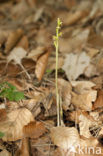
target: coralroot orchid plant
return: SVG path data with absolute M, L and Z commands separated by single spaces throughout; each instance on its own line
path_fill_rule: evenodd
M 56 63 L 55 78 L 56 92 L 56 96 L 57 110 L 57 126 L 60 126 L 61 122 L 60 120 L 62 117 L 62 108 L 60 100 L 59 92 L 58 87 L 58 60 L 59 46 L 59 38 L 62 34 L 60 31 L 62 23 L 60 19 L 58 17 L 57 21 L 56 34 L 57 35 L 53 36 L 54 44 L 56 51 Z

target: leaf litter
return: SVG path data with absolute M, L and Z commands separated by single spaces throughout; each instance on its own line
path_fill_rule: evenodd
M 43 2 L 39 0 L 20 0 L 6 1 L 0 1 L 0 80 L 0 84 L 7 82 L 17 88 L 14 93 L 9 90 L 12 95 L 7 91 L 5 93 L 5 86 L 4 88 L 3 96 L 0 96 L 0 133 L 1 137 L 0 146 L 0 155 L 2 156 L 7 155 L 20 156 L 71 156 L 74 154 L 77 156 L 82 155 L 93 156 L 93 151 L 85 153 L 85 149 L 79 155 L 79 147 L 86 148 L 88 149 L 91 145 L 95 150 L 94 156 L 98 155 L 96 149 L 99 148 L 103 151 L 103 77 L 103 26 L 102 28 L 103 20 L 103 11 L 102 7 L 103 3 L 102 0 L 85 0 L 59 0 L 55 1 L 45 0 Z M 56 109 L 55 72 L 55 52 L 52 38 L 55 34 L 56 22 L 58 16 L 63 23 L 61 28 L 62 36 L 59 41 L 58 85 L 63 114 L 63 126 L 57 127 L 56 118 L 57 114 Z M 5 144 L 13 146 L 13 150 L 6 147 Z M 20 99 L 21 95 L 16 94 L 22 92 L 25 97 Z M 14 150 L 16 145 L 18 149 Z M 18 100 L 14 100 L 16 96 Z

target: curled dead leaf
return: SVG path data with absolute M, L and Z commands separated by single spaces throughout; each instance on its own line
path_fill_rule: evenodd
M 50 54 L 50 51 L 48 51 L 46 52 L 39 57 L 37 61 L 36 66 L 35 72 L 36 76 L 40 82 L 42 78 L 46 68 L 48 62 L 48 58 Z
M 46 50 L 44 46 L 40 46 L 35 49 L 31 50 L 28 54 L 27 58 L 33 59 L 36 63 L 37 60 L 44 52 Z
M 5 53 L 8 53 L 16 44 L 19 40 L 23 34 L 23 30 L 22 29 L 18 29 L 15 31 L 10 33 L 10 35 L 8 37 L 7 41 L 5 45 Z
M 76 5 L 76 0 L 64 0 L 64 3 L 66 7 L 70 9 L 72 7 Z
M 11 62 L 12 60 L 16 63 L 14 64 L 19 64 L 20 66 L 26 74 L 29 79 L 31 79 L 30 75 L 29 74 L 24 67 L 21 62 L 24 57 L 26 56 L 27 52 L 27 51 L 20 47 L 17 47 L 13 49 L 10 53 L 7 58 L 7 63 Z
M 39 137 L 41 138 L 35 139 L 31 139 L 31 148 L 34 148 L 35 145 L 35 147 L 38 151 L 38 153 L 39 151 L 38 156 L 45 156 L 49 155 L 52 151 L 51 152 L 52 148 L 50 151 L 50 144 L 51 142 L 50 137 L 47 133 L 46 135 Z M 52 153 L 51 156 L 53 156 Z
M 18 74 L 22 71 L 20 67 L 20 66 L 12 64 L 14 63 L 9 63 L 9 65 L 7 67 L 6 71 L 5 71 L 8 76 L 12 76 L 13 77 L 17 76 L 17 74 Z
M 91 118 L 88 118 L 82 114 L 79 116 L 80 123 L 79 121 L 80 133 L 80 135 L 85 136 L 83 137 L 90 138 L 92 136 L 90 132 L 90 127 L 94 127 L 98 126 L 98 123 L 96 121 L 92 121 Z
M 62 14 L 61 17 L 60 17 L 63 22 L 63 25 L 67 25 L 65 26 L 74 24 L 84 17 L 88 15 L 88 12 L 83 10 L 78 10 L 78 11 L 71 13 Z M 66 15 L 66 20 L 65 18 Z
M 16 47 L 18 48 L 14 48 L 10 53 L 7 58 L 8 63 L 9 62 L 13 60 L 14 60 L 16 64 L 21 64 L 21 60 L 26 56 L 27 52 L 27 50 L 26 52 L 23 48 L 19 47 Z
M 71 81 L 72 86 L 74 87 L 74 91 L 77 93 L 82 94 L 88 92 L 90 90 L 92 90 L 90 89 L 96 85 L 92 82 L 90 81 Z
M 103 90 L 99 90 L 98 93 L 96 101 L 94 103 L 93 108 L 95 109 L 103 107 Z
M 38 101 L 40 100 L 40 96 L 36 96 L 32 99 L 26 100 L 25 99 L 24 104 L 26 107 L 28 109 L 33 112 L 32 113 L 35 119 L 36 115 L 37 117 L 39 113 L 40 115 L 41 110 L 40 103 Z
M 92 101 L 93 103 L 96 99 L 97 93 L 97 91 L 93 90 L 89 90 L 88 92 L 81 94 L 77 94 L 73 92 L 72 93 L 72 97 L 71 102 L 76 108 L 80 108 L 81 110 L 90 111 L 92 110 Z
M 24 136 L 23 131 L 23 127 L 29 123 L 29 122 L 34 120 L 33 116 L 29 110 L 25 108 L 19 108 L 19 109 L 11 111 L 11 112 L 7 114 L 7 116 L 6 120 L 5 120 L 1 122 L 0 123 L 0 131 L 4 132 L 5 135 L 4 136 L 2 139 L 5 141 L 15 141 L 23 138 Z
M 68 54 L 65 60 L 63 67 L 62 67 L 64 71 L 65 71 L 67 76 L 70 81 L 77 79 L 79 76 L 80 75 L 84 73 L 85 68 L 89 65 L 90 59 L 89 55 L 88 57 L 87 54 L 84 52 L 83 52 L 79 54 L 74 54 L 72 53 Z
M 35 138 L 39 138 L 45 131 L 46 133 L 46 130 L 44 124 L 41 122 L 33 121 L 29 123 L 27 124 L 29 125 L 25 125 L 23 128 L 23 132 L 25 137 Z
M 1 30 L 3 31 L 0 30 L 0 46 L 5 43 L 8 37 L 9 33 L 10 32 L 5 31 Z
M 71 38 L 60 38 L 59 43 L 59 48 L 60 52 L 64 53 L 68 53 L 66 54 L 76 51 L 80 52 L 83 48 L 84 48 L 87 41 L 90 30 L 88 29 L 81 31 L 77 34 L 75 35 Z M 74 58 L 71 58 L 72 62 L 73 60 L 72 59 Z M 73 66 L 73 61 L 72 64 Z M 69 61 L 68 62 L 69 64 Z
M 28 138 L 23 138 L 22 141 L 20 153 L 20 156 L 30 156 L 30 152 L 29 154 L 30 148 L 29 150 L 30 146 L 29 148 L 29 142 Z
M 29 45 L 27 36 L 23 36 L 20 40 L 16 46 L 17 47 L 21 47 L 25 49 L 26 51 L 28 49 Z
M 7 114 L 6 109 L 0 109 L 0 121 L 5 120 L 7 116 Z
M 53 127 L 51 130 L 51 139 L 55 145 L 56 145 L 63 149 L 68 149 L 73 146 L 75 147 L 80 144 L 80 140 L 78 132 L 76 128 L 72 127 Z

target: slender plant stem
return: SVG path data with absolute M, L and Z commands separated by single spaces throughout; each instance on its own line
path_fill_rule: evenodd
M 58 17 L 57 23 L 56 32 L 56 36 L 54 36 L 54 43 L 56 50 L 56 65 L 55 78 L 56 92 L 56 96 L 57 110 L 57 126 L 61 125 L 60 124 L 60 111 L 59 98 L 58 84 L 58 58 L 59 44 L 59 39 L 60 35 L 61 35 L 59 31 L 60 29 L 60 27 L 62 23 Z
M 59 113 L 59 99 L 58 86 L 58 49 L 59 45 L 58 40 L 58 29 L 56 28 L 57 41 L 56 46 L 56 68 L 55 77 L 56 81 L 55 79 L 56 83 L 56 95 L 57 109 L 57 125 L 58 127 L 60 123 L 59 118 L 60 120 Z

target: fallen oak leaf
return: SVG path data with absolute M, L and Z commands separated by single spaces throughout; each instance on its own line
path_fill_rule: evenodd
M 27 50 L 29 45 L 27 36 L 23 36 L 20 40 L 16 46 L 17 47 L 21 47 L 25 49 L 26 50 Z
M 6 43 L 5 44 L 5 53 L 8 53 L 16 44 L 20 38 L 21 38 L 23 34 L 23 30 L 22 29 L 18 29 L 15 31 L 10 33 L 10 35 L 9 35 Z
M 31 79 L 30 75 L 28 73 L 24 67 L 21 62 L 24 57 L 26 57 L 27 51 L 26 52 L 23 48 L 19 47 L 16 47 L 18 48 L 14 48 L 10 53 L 7 58 L 7 65 L 10 61 L 14 60 L 15 63 L 20 65 L 20 66 L 25 72 L 29 79 Z
M 5 108 L 0 108 L 0 122 L 3 120 L 5 120 L 7 116 L 7 113 Z M 0 104 L 0 106 L 1 106 L 1 105 Z
M 45 51 L 46 50 L 44 46 L 40 46 L 38 47 L 34 49 L 33 49 L 28 53 L 27 58 L 34 60 L 36 62 L 38 59 Z
M 20 152 L 20 156 L 30 156 L 29 149 L 30 151 L 29 147 L 30 149 L 29 145 L 29 141 L 28 138 L 23 138 L 22 141 Z
M 80 75 L 84 73 L 85 68 L 89 65 L 90 61 L 90 57 L 84 52 L 83 52 L 79 54 L 74 54 L 72 53 L 68 54 L 65 60 L 63 67 L 62 67 L 64 71 L 65 71 L 67 76 L 70 81 L 76 80 Z
M 46 129 L 43 123 L 42 122 L 32 121 L 30 123 L 29 122 L 27 126 L 26 124 L 23 128 L 23 132 L 25 137 L 35 138 L 39 138 L 45 131 L 46 133 Z
M 91 118 L 89 118 L 85 116 L 82 114 L 79 116 L 79 119 L 80 123 L 79 121 L 80 135 L 81 135 L 87 138 L 90 138 L 92 136 L 90 132 L 90 127 L 94 127 L 99 125 L 98 124 L 96 121 L 92 121 Z M 84 121 L 85 121 L 85 122 L 84 123 Z
M 95 109 L 103 107 L 103 90 L 99 90 L 98 93 L 97 98 L 93 105 L 94 110 Z
M 67 12 L 66 14 L 62 14 L 61 17 L 60 17 L 63 22 L 63 25 L 66 26 L 71 25 L 76 23 L 86 16 L 88 15 L 88 11 L 87 10 L 83 11 L 85 10 L 79 10 L 81 11 L 72 12 L 74 13 L 69 13 Z M 68 19 L 65 19 L 65 15 L 67 18 Z
M 88 36 L 90 31 L 89 29 L 85 29 L 85 30 L 79 32 L 79 33 L 75 35 L 74 34 L 72 38 L 60 38 L 59 43 L 59 51 L 63 53 L 68 53 L 75 52 L 75 51 L 79 52 L 84 48 L 86 43 L 87 43 Z M 72 58 L 70 61 L 71 63 Z M 72 64 L 73 66 L 73 61 Z M 69 64 L 69 61 L 68 62 Z
M 37 61 L 36 66 L 35 72 L 36 76 L 37 77 L 39 81 L 41 81 L 43 76 L 46 69 L 47 64 L 48 62 L 48 58 L 50 54 L 50 48 L 49 50 L 40 56 Z
M 8 63 L 9 62 L 13 60 L 14 60 L 16 64 L 21 64 L 21 60 L 26 56 L 27 52 L 27 50 L 26 52 L 23 48 L 19 47 L 16 47 L 18 48 L 14 48 L 10 53 L 7 58 Z
M 90 81 L 71 81 L 72 86 L 76 88 L 83 88 L 80 90 L 88 90 L 95 86 L 95 83 L 94 83 Z
M 76 128 L 72 127 L 54 127 L 50 129 L 51 133 L 52 134 L 50 134 L 52 142 L 56 145 L 62 149 L 67 150 L 73 146 L 75 147 L 79 145 L 80 144 L 80 140 L 78 132 Z
M 81 94 L 77 94 L 73 92 L 72 93 L 71 103 L 77 108 L 78 108 L 85 111 L 91 111 L 93 106 L 91 105 L 93 105 L 92 102 L 94 102 L 96 100 L 97 92 L 98 91 L 93 90 L 89 90 L 88 92 Z
M 33 115 L 31 113 L 28 109 L 24 108 L 18 108 L 20 109 L 14 110 L 11 112 L 7 114 L 7 116 L 6 120 L 1 121 L 0 124 L 0 131 L 1 131 L 5 134 L 4 137 L 1 138 L 5 141 L 15 141 L 23 138 L 24 136 L 23 131 L 23 127 L 29 123 L 30 121 L 34 121 Z
M 0 30 L 0 47 L 5 43 L 8 37 L 9 33 L 10 32 L 6 31 Z

